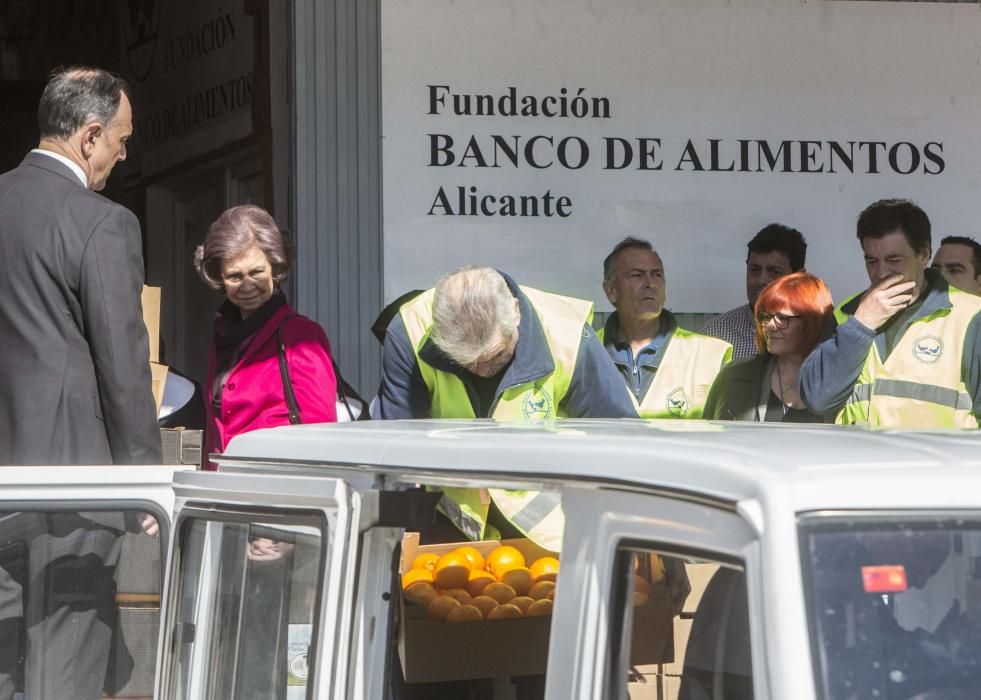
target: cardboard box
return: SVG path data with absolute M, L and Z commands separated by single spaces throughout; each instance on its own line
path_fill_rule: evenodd
M 152 393 L 155 401 L 157 416 L 159 414 L 162 403 L 164 388 L 168 371 L 168 367 L 159 362 L 159 338 L 161 291 L 159 287 L 153 287 L 144 285 L 141 294 L 141 303 L 144 322 L 148 335 Z
M 551 616 L 467 623 L 447 623 L 429 619 L 421 606 L 408 605 L 400 595 L 401 623 L 398 642 L 399 655 L 406 683 L 417 683 L 542 674 L 546 672 Z M 631 658 L 632 665 L 660 663 L 673 657 L 671 596 L 666 586 L 661 584 L 653 586 L 647 604 L 633 609 L 634 618 Z M 461 542 L 420 546 L 418 533 L 404 533 L 399 573 L 404 573 L 418 554 L 428 552 L 443 554 L 463 545 L 473 545 L 485 556 L 502 543 L 513 546 L 523 553 L 529 563 L 542 556 L 561 556 L 536 545 L 528 539 L 475 542 Z
M 183 428 L 160 428 L 163 456 L 163 464 L 171 464 L 200 466 L 203 434 L 201 430 L 191 430 Z
M 448 623 L 429 619 L 422 607 L 409 604 L 400 596 L 401 627 L 399 631 L 398 650 L 406 683 L 418 683 L 543 674 L 546 670 L 551 617 L 540 617 L 465 623 Z M 464 545 L 472 545 L 485 556 L 502 543 L 518 548 L 529 562 L 542 556 L 558 556 L 553 552 L 542 549 L 527 539 L 419 545 L 419 534 L 407 532 L 403 537 L 399 574 L 404 573 L 418 554 L 428 552 L 444 554 Z
M 148 334 L 150 359 L 151 363 L 159 363 L 159 334 L 160 322 L 161 288 L 144 285 L 142 290 L 141 299 L 143 318 Z

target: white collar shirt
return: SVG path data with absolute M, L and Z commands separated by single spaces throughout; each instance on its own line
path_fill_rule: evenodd
M 76 176 L 84 187 L 88 187 L 87 177 L 84 172 L 77 164 L 61 154 L 39 148 L 35 148 L 30 152 L 44 155 L 52 158 L 66 165 Z

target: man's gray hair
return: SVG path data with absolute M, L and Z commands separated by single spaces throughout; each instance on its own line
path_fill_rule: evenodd
M 44 90 L 38 106 L 38 124 L 41 138 L 65 139 L 69 137 L 85 124 L 92 122 L 108 125 L 116 115 L 123 94 L 129 95 L 129 88 L 125 80 L 102 69 L 83 67 L 72 67 L 54 70 Z
M 517 331 L 519 319 L 514 297 L 504 277 L 493 268 L 468 266 L 442 277 L 435 286 L 433 302 L 433 321 L 430 338 L 443 353 L 463 367 L 469 367 L 484 357 L 489 350 L 502 339 L 511 340 Z

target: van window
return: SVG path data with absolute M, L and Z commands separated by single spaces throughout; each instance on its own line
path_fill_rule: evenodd
M 208 518 L 191 516 L 179 520 L 174 579 L 176 608 L 173 633 L 174 656 L 166 689 L 167 698 L 206 698 L 210 700 L 295 699 L 311 697 L 313 626 L 322 590 L 319 579 L 325 557 L 326 525 L 320 516 L 228 515 L 217 521 L 213 514 Z
M 614 649 L 611 658 L 617 659 L 615 670 L 610 676 L 610 697 L 661 698 L 672 700 L 700 700 L 712 698 L 731 700 L 753 700 L 753 690 L 747 594 L 743 567 L 731 563 L 722 563 L 698 557 L 664 553 L 639 547 L 620 547 L 615 570 L 613 629 L 622 629 L 622 636 L 613 639 Z
M 981 674 L 981 524 L 976 513 L 959 517 L 891 514 L 887 516 L 859 514 L 852 516 L 812 516 L 802 519 L 802 552 L 818 697 L 833 700 L 876 697 L 901 699 L 977 697 Z
M 76 698 L 80 700 L 96 700 L 103 697 L 151 697 L 153 689 L 160 604 L 162 548 L 158 518 L 147 512 L 124 510 L 85 511 L 51 510 L 27 512 L 0 512 L 0 698 Z

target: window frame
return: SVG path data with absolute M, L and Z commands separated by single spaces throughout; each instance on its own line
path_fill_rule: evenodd
M 168 576 L 168 581 L 175 605 L 168 613 L 168 626 L 167 635 L 173 650 L 165 681 L 168 694 L 175 692 L 181 663 L 179 649 L 180 641 L 174 638 L 175 625 L 182 624 L 176 617 L 183 608 L 185 589 L 182 566 L 186 560 L 182 553 L 195 523 L 222 523 L 251 526 L 258 520 L 281 520 L 283 526 L 299 525 L 312 526 L 315 521 L 320 534 L 315 601 L 311 617 L 312 633 L 308 656 L 313 662 L 314 672 L 307 687 L 307 697 L 312 697 L 315 689 L 313 679 L 319 671 L 320 624 L 326 582 L 325 577 L 329 551 L 330 527 L 325 513 L 317 509 L 284 509 L 241 506 L 230 508 L 215 509 L 214 504 L 190 503 L 181 510 L 174 524 L 174 560 Z M 195 600 L 196 607 L 200 606 L 201 600 Z M 214 592 L 213 586 L 209 591 Z
M 562 557 L 566 574 L 556 592 L 556 610 L 549 653 L 549 668 L 574 668 L 573 673 L 549 674 L 547 698 L 623 697 L 626 691 L 627 670 L 621 652 L 623 647 L 615 607 L 624 595 L 616 574 L 616 560 L 623 548 L 632 547 L 683 557 L 692 556 L 739 565 L 746 572 L 749 612 L 754 689 L 757 699 L 769 698 L 765 659 L 765 635 L 762 599 L 760 542 L 753 528 L 733 504 L 698 500 L 682 494 L 650 493 L 572 484 L 562 490 L 563 507 L 579 514 L 576 519 L 567 519 Z
M 308 680 L 309 697 L 346 697 L 348 680 L 346 670 L 352 651 L 346 644 L 353 622 L 354 573 L 358 554 L 358 525 L 362 512 L 360 494 L 344 480 L 329 476 L 290 475 L 285 477 L 264 465 L 259 471 L 199 471 L 177 474 L 174 479 L 175 513 L 170 544 L 170 555 L 165 583 L 160 647 L 156 679 L 157 699 L 175 698 L 172 667 L 177 663 L 174 639 L 177 624 L 176 611 L 181 603 L 175 592 L 182 553 L 177 539 L 185 510 L 204 510 L 212 520 L 220 513 L 260 513 L 267 518 L 279 516 L 289 518 L 291 514 L 317 512 L 323 516 L 322 545 L 326 549 L 318 576 L 319 588 L 311 643 L 316 638 L 315 656 L 312 660 L 313 671 Z
M 813 679 L 815 697 L 819 700 L 826 700 L 830 697 L 826 681 L 828 671 L 817 623 L 811 614 L 815 601 L 814 580 L 815 572 L 809 546 L 809 537 L 813 534 L 836 534 L 849 532 L 848 524 L 854 525 L 856 521 L 865 521 L 864 532 L 880 531 L 884 532 L 895 531 L 905 524 L 915 525 L 930 520 L 950 523 L 956 520 L 975 522 L 977 531 L 981 532 L 981 510 L 955 509 L 947 510 L 932 508 L 928 509 L 885 509 L 827 510 L 799 512 L 796 519 L 796 525 L 806 627 L 811 658 L 810 671 Z

